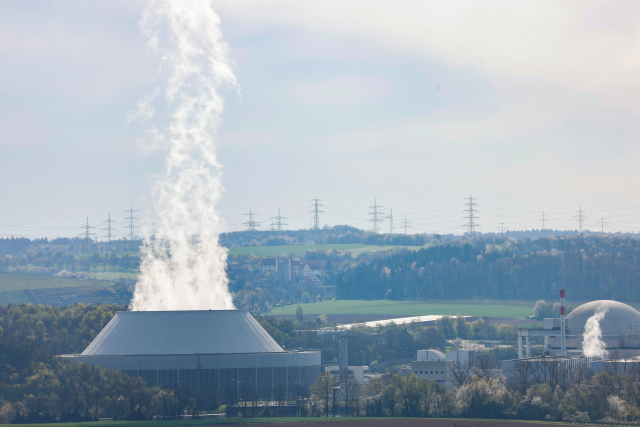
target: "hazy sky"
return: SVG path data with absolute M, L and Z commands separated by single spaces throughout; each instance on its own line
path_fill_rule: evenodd
M 266 230 L 280 207 L 290 228 L 308 228 L 310 199 L 318 195 L 324 202 L 321 224 L 347 224 L 367 228 L 367 214 L 374 201 L 393 211 L 396 228 L 406 216 L 414 231 L 462 232 L 465 197 L 477 197 L 481 231 L 492 232 L 502 221 L 510 228 L 539 228 L 539 214 L 548 213 L 548 228 L 578 228 L 573 216 L 580 207 L 587 213 L 586 228 L 595 229 L 600 218 L 609 223 L 605 230 L 640 230 L 640 1 L 569 2 L 463 1 L 269 1 L 214 1 L 230 51 L 240 89 L 228 88 L 218 150 L 226 190 L 219 208 L 230 230 L 241 229 L 249 208 L 260 214 L 257 218 Z M 145 1 L 0 1 L 0 236 L 72 236 L 86 220 L 97 227 L 109 214 L 123 226 L 124 210 L 132 205 L 141 219 L 150 217 L 150 176 L 163 170 L 164 152 L 145 150 L 140 142 L 145 130 L 140 124 L 127 122 L 127 115 L 163 76 L 159 59 L 151 55 L 138 25 Z

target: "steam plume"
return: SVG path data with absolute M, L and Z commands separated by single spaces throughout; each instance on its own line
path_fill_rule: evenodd
M 227 252 L 218 245 L 220 222 L 215 206 L 221 195 L 220 168 L 216 158 L 214 142 L 224 103 L 217 90 L 223 85 L 236 86 L 236 81 L 228 60 L 227 45 L 223 42 L 219 18 L 207 0 L 150 0 L 140 23 L 142 30 L 149 38 L 149 46 L 161 55 L 163 62 L 161 73 L 169 73 L 166 85 L 158 88 L 140 102 L 136 112 L 129 117 L 152 123 L 155 115 L 164 115 L 169 124 L 164 130 L 150 125 L 148 132 L 155 145 L 163 144 L 168 151 L 165 174 L 156 178 L 153 194 L 157 230 L 154 239 L 145 238 L 140 276 L 131 305 L 132 310 L 164 310 L 233 309 L 232 300 L 227 288 L 228 280 L 225 273 Z
M 605 344 L 602 340 L 602 332 L 600 327 L 600 323 L 605 316 L 608 310 L 604 309 L 598 308 L 594 314 L 587 321 L 585 327 L 585 331 L 583 334 L 583 352 L 586 357 L 598 357 L 603 359 L 607 357 L 608 353 L 605 348 Z

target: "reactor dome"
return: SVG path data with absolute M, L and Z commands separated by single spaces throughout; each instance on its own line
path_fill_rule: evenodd
M 572 311 L 566 318 L 567 321 L 568 335 L 582 335 L 585 331 L 585 326 L 588 319 L 595 314 L 598 309 L 602 309 L 606 310 L 606 314 L 600 324 L 603 336 L 628 336 L 629 332 L 629 328 L 640 329 L 640 312 L 626 304 L 610 300 L 599 300 L 583 304 Z

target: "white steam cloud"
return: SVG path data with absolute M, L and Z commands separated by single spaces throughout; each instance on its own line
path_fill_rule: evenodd
M 583 334 L 583 344 L 582 344 L 584 356 L 589 357 L 596 357 L 604 359 L 608 356 L 608 352 L 606 351 L 605 344 L 602 340 L 602 332 L 600 327 L 600 323 L 604 318 L 608 310 L 605 308 L 598 308 L 594 314 L 587 321 L 585 327 L 585 331 Z
M 228 50 L 221 33 L 219 18 L 208 0 L 150 0 L 140 23 L 142 29 L 149 38 L 149 47 L 161 55 L 163 65 L 160 71 L 168 76 L 166 84 L 155 90 L 138 104 L 136 112 L 129 116 L 149 123 L 148 134 L 154 146 L 161 145 L 167 149 L 166 170 L 163 175 L 156 178 L 153 193 L 156 231 L 152 240 L 150 229 L 146 230 L 141 272 L 131 305 L 132 310 L 166 310 L 233 309 L 232 300 L 228 290 L 225 271 L 227 252 L 218 245 L 220 220 L 215 208 L 223 190 L 220 181 L 220 167 L 216 159 L 215 140 L 224 102 L 217 90 L 224 85 L 236 86 L 236 80 L 228 59 Z M 158 114 L 170 124 L 160 129 L 151 123 Z

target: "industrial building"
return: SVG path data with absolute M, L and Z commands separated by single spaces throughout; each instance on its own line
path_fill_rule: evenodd
M 629 358 L 640 356 L 640 312 L 626 304 L 610 300 L 593 301 L 579 306 L 565 317 L 564 306 L 564 290 L 561 290 L 561 317 L 544 319 L 543 322 L 544 330 L 520 330 L 518 338 L 518 354 L 520 359 L 531 356 L 531 337 L 538 336 L 544 337 L 544 353 L 551 356 L 570 356 L 579 357 L 584 356 L 583 346 L 585 329 L 588 320 L 597 313 L 604 313 L 598 324 L 604 349 L 608 352 L 616 351 L 618 357 Z M 525 347 L 523 353 L 523 338 Z
M 472 350 L 456 350 L 446 355 L 440 351 L 431 349 L 432 350 L 418 350 L 416 360 L 411 363 L 411 368 L 402 370 L 403 375 L 408 376 L 413 374 L 420 378 L 430 379 L 435 381 L 439 384 L 449 388 L 452 384 L 451 379 L 452 372 L 457 369 L 466 369 L 475 367 L 475 352 Z
M 276 277 L 278 281 L 285 282 L 291 282 L 291 258 L 283 252 L 277 257 L 276 262 Z
M 71 360 L 116 370 L 144 379 L 148 385 L 170 387 L 215 387 L 224 396 L 234 393 L 240 398 L 247 392 L 257 392 L 261 396 L 270 397 L 275 387 L 286 387 L 287 393 L 294 394 L 309 388 L 316 380 L 321 371 L 321 355 L 319 351 L 289 352 L 282 349 L 250 313 L 244 310 L 207 310 L 203 311 L 148 311 L 118 312 L 82 354 L 61 356 Z

